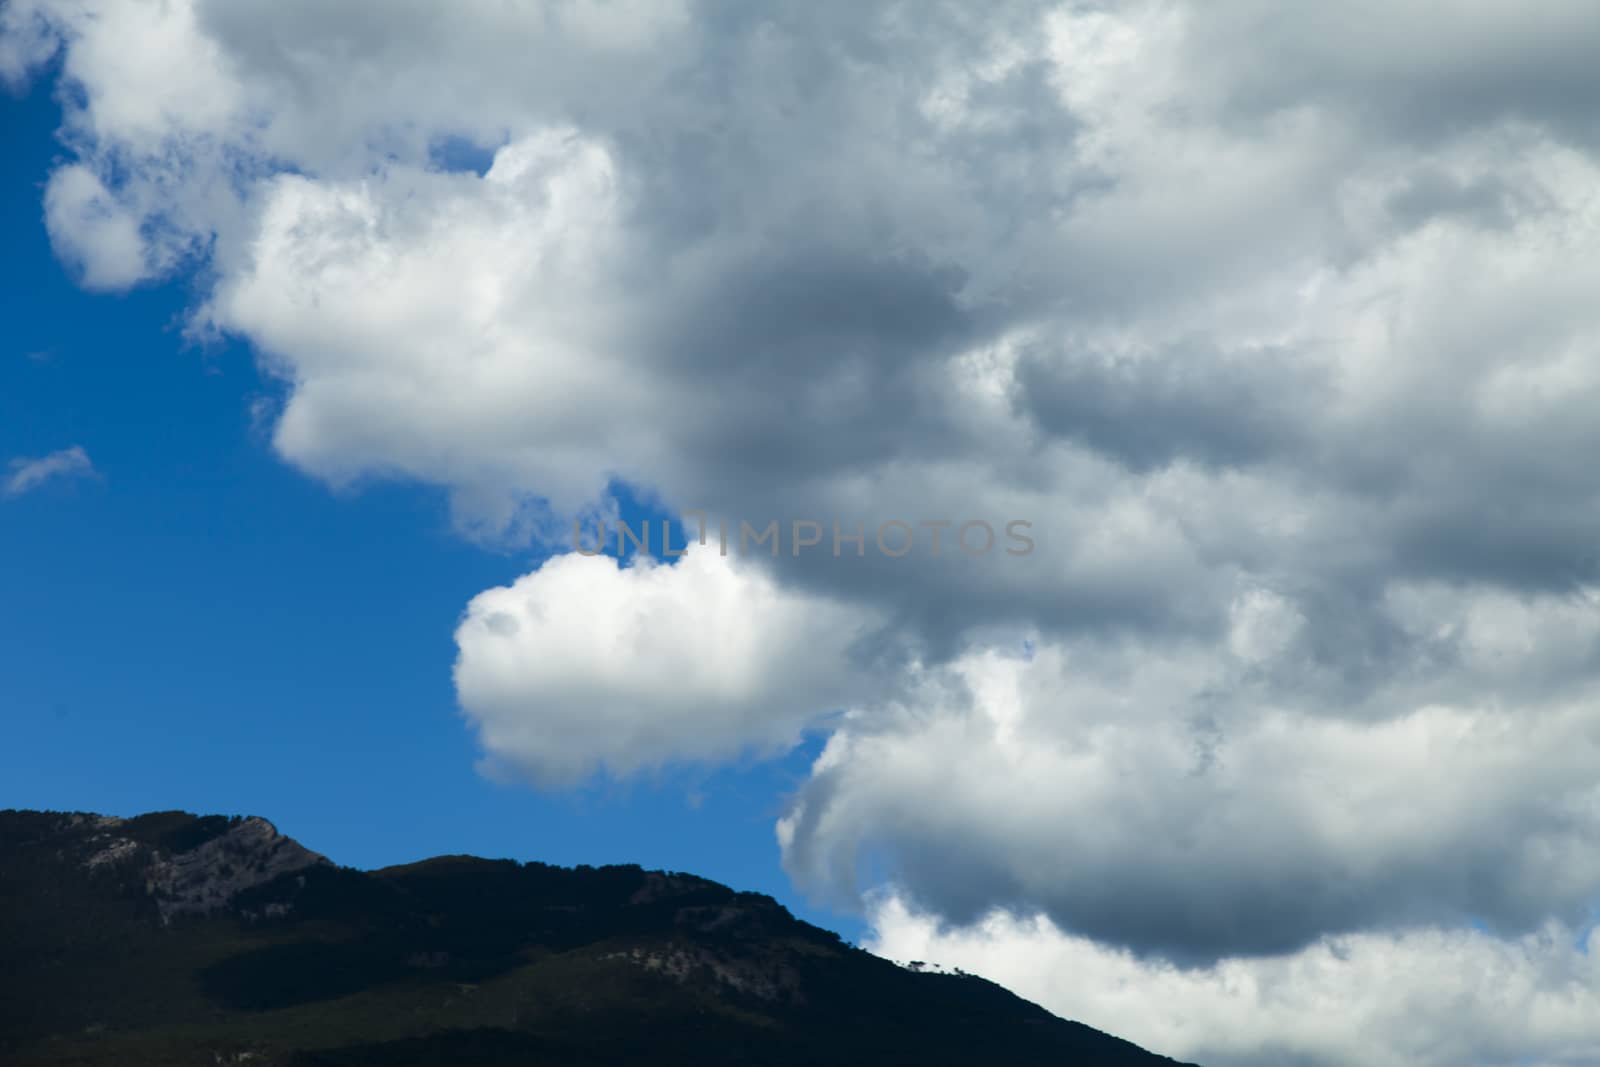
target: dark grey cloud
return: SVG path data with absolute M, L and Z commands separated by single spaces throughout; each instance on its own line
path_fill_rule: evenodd
M 1293 353 L 1264 353 L 1244 362 L 1222 358 L 1213 353 L 1180 348 L 1145 359 L 1118 359 L 1103 353 L 1030 351 L 1020 358 L 1016 371 L 1015 402 L 1047 433 L 1078 441 L 1142 473 L 1181 460 L 1211 466 L 1238 466 L 1289 458 L 1304 447 L 1301 432 L 1328 386 L 1312 374 L 1296 372 Z
M 1373 132 L 1426 142 L 1471 134 L 1506 119 L 1544 125 L 1560 136 L 1592 145 L 1599 129 L 1590 103 L 1600 84 L 1588 51 L 1600 34 L 1600 17 L 1590 5 L 1564 0 L 1527 10 L 1497 3 L 1471 4 L 1436 0 L 1399 6 L 1367 0 L 1334 8 L 1295 10 L 1260 0 L 1224 0 L 1193 20 L 1197 84 L 1215 86 L 1236 113 L 1254 116 L 1309 105 L 1336 109 Z
M 1465 182 L 1439 170 L 1424 170 L 1411 177 L 1404 186 L 1390 197 L 1387 205 L 1397 224 L 1410 229 L 1441 217 L 1461 217 L 1478 226 L 1489 228 L 1505 228 L 1513 224 L 1517 211 L 1517 194 L 1513 187 L 1489 175 Z

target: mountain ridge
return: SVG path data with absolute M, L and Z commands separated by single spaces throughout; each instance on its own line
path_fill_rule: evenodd
M 696 875 L 624 865 L 565 867 L 452 854 L 367 872 L 345 867 L 306 848 L 262 818 L 158 812 L 132 818 L 10 809 L 0 812 L 0 939 L 12 964 L 0 981 L 0 1063 L 93 1067 L 238 1063 L 261 1067 L 474 1065 L 903 1063 L 908 1064 L 1044 1063 L 1098 1067 L 1184 1067 L 1110 1035 L 1061 1019 L 979 977 L 908 970 L 796 918 L 771 896 L 737 891 Z

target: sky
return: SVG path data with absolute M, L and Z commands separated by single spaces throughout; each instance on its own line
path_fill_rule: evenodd
M 557 794 L 488 779 L 474 769 L 480 754 L 459 713 L 451 681 L 453 622 L 476 592 L 515 578 L 549 553 L 548 548 L 485 548 L 458 536 L 436 490 L 398 482 L 333 493 L 278 461 L 254 407 L 282 390 L 258 371 L 247 345 L 231 340 L 208 346 L 184 340 L 179 321 L 197 289 L 185 276 L 110 295 L 87 292 L 51 251 L 40 190 L 65 153 L 56 136 L 62 113 L 47 79 L 2 103 L 6 150 L 0 164 L 6 254 L 0 262 L 0 345 L 0 549 L 12 563 L 0 569 L 0 697 L 10 738 L 0 749 L 0 806 L 134 814 L 155 810 L 262 814 L 302 842 L 347 865 L 374 867 L 461 852 L 567 864 L 633 863 L 689 871 L 780 897 L 806 918 L 860 936 L 855 915 L 809 904 L 782 876 L 773 826 L 783 793 L 800 782 L 818 745 L 808 740 L 789 759 L 682 769 Z M 86 458 L 12 490 L 21 466 L 75 451 Z M 628 502 L 635 524 L 665 515 Z
M 1358 0 L 1334 7 L 1231 0 L 936 3 L 526 2 L 457 7 L 407 0 L 12 0 L 0 5 L 0 78 L 6 82 L 0 378 L 0 652 L 10 744 L 0 747 L 0 803 L 127 813 L 155 808 L 258 813 L 337 861 L 369 867 L 446 851 L 679 868 L 766 893 L 883 954 L 981 972 L 1062 1014 L 1207 1067 L 1567 1065 L 1600 1062 L 1600 960 L 1590 951 L 1600 890 L 1600 423 L 1600 121 L 1600 8 L 1577 0 Z M 571 526 L 684 519 L 670 559 L 575 551 Z M 775 524 L 780 544 L 719 548 L 715 529 Z

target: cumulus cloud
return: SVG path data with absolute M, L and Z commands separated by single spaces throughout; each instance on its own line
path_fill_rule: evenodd
M 1594 929 L 1576 930 L 1554 922 L 1518 938 L 1498 938 L 1472 928 L 1420 928 L 1397 934 L 1366 933 L 1326 938 L 1294 954 L 1267 958 L 1230 958 L 1207 967 L 1181 968 L 1064 933 L 1043 917 L 994 913 L 965 928 L 952 929 L 890 895 L 875 900 L 868 949 L 902 962 L 921 960 L 986 976 L 1057 1012 L 1175 1057 L 1216 1067 L 1431 1067 L 1577 1067 L 1600 1059 L 1600 941 Z
M 146 253 L 138 216 L 126 206 L 118 203 L 96 174 L 82 165 L 70 165 L 54 171 L 45 190 L 46 227 L 57 255 L 78 267 L 80 284 L 89 289 L 123 289 L 142 279 L 147 272 Z
M 558 555 L 508 587 L 489 590 L 474 598 L 455 636 L 460 650 L 455 679 L 465 713 L 479 733 L 493 770 L 522 772 L 545 784 L 579 783 L 601 768 L 619 777 L 676 760 L 719 761 L 792 748 L 804 728 L 821 721 L 872 682 L 874 620 L 833 602 L 785 591 L 768 577 L 709 546 L 692 545 L 673 567 L 637 555 L 626 565 L 611 555 Z
M 1586 2 L 1359 2 L 1337 14 L 1252 0 L 1044 3 L 522 4 L 449 11 L 433 3 L 15 0 L 0 10 L 0 75 L 16 83 L 60 53 L 69 154 L 46 187 L 52 240 L 89 287 L 120 288 L 199 267 L 191 330 L 244 339 L 281 387 L 272 440 L 286 461 L 335 485 L 393 476 L 440 487 L 473 537 L 514 541 L 598 508 L 617 482 L 728 521 L 1030 520 L 1038 548 L 1028 557 L 806 555 L 621 570 L 601 559 L 560 560 L 475 602 L 458 636 L 461 701 L 502 768 L 550 783 L 781 746 L 831 708 L 849 709 L 781 828 L 789 869 L 819 892 L 858 894 L 882 871 L 905 899 L 954 921 L 1042 913 L 1072 936 L 1186 963 L 1314 951 L 1321 938 L 1471 927 L 1485 945 L 1578 918 L 1600 886 L 1592 854 L 1600 816 L 1581 771 L 1593 748 L 1600 426 L 1596 93 L 1600 12 Z M 586 593 L 687 621 L 704 583 L 774 606 L 774 617 L 738 616 L 753 645 L 671 644 L 694 699 L 665 695 L 657 646 L 605 645 Z M 796 621 L 800 608 L 874 635 L 865 661 Z M 639 669 L 569 649 L 569 632 L 516 620 L 534 602 Z M 574 709 L 606 707 L 601 739 Z
M 3 483 L 3 496 L 17 497 L 39 488 L 52 481 L 92 476 L 96 473 L 87 453 L 80 445 L 71 447 L 36 458 L 15 458 L 9 462 L 7 475 Z
M 1280 597 L 1254 591 L 1236 600 L 1229 652 L 1208 645 L 1165 651 L 1100 640 L 1035 645 L 1027 657 L 987 651 L 933 674 L 904 706 L 862 712 L 835 732 L 779 829 L 790 870 L 803 883 L 852 897 L 864 889 L 853 880 L 868 859 L 898 876 L 904 897 L 954 922 L 976 921 L 996 908 L 1046 912 L 1064 930 L 1187 963 L 1296 950 L 1323 935 L 1443 920 L 1523 934 L 1553 916 L 1576 924 L 1587 916 L 1600 875 L 1600 792 L 1592 773 L 1600 754 L 1600 705 L 1590 673 L 1600 647 L 1595 601 L 1476 599 L 1429 588 L 1410 592 L 1389 609 L 1405 649 L 1389 683 L 1357 703 L 1331 705 L 1343 687 L 1318 695 L 1316 672 L 1292 608 Z
M 207 309 L 208 322 L 251 336 L 282 371 L 300 381 L 276 429 L 275 444 L 287 459 L 336 483 L 370 472 L 406 474 L 454 488 L 469 520 L 491 519 L 501 497 L 537 494 L 567 516 L 594 502 L 620 464 L 619 450 L 646 448 L 652 409 L 671 398 L 650 393 L 608 343 L 609 262 L 617 212 L 614 164 L 606 149 L 570 129 L 541 130 L 500 150 L 483 178 L 396 167 L 379 177 L 337 183 L 294 176 L 278 177 L 262 191 L 258 226 L 248 260 L 221 282 Z M 488 513 L 471 511 L 475 501 L 487 501 Z

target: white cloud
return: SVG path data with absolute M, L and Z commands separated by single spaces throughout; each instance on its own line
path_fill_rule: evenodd
M 3 496 L 16 497 L 34 490 L 51 481 L 93 476 L 95 471 L 89 456 L 81 446 L 74 446 L 37 458 L 17 458 L 10 461 L 3 485 Z
M 766 575 L 709 546 L 692 543 L 680 562 L 670 566 L 639 556 L 624 567 L 615 556 L 570 554 L 554 557 L 510 586 L 487 591 L 474 598 L 457 632 L 456 683 L 464 711 L 479 733 L 493 770 L 521 772 L 546 785 L 581 783 L 600 768 L 620 777 L 678 760 L 715 762 L 791 748 L 803 729 L 838 711 L 845 700 L 872 686 L 866 662 L 875 621 L 828 600 L 785 592 Z
M 79 268 L 81 285 L 90 289 L 112 290 L 126 288 L 147 276 L 146 247 L 140 232 L 141 221 L 136 213 L 118 202 L 92 170 L 78 164 L 53 171 L 45 192 L 46 227 L 57 255 Z
M 262 190 L 257 235 L 206 307 L 208 323 L 250 336 L 296 386 L 274 433 L 278 451 L 303 468 L 339 483 L 366 473 L 402 474 L 453 487 L 460 502 L 538 493 L 568 516 L 600 497 L 625 448 L 643 449 L 653 407 L 663 399 L 641 388 L 609 337 L 617 206 L 613 163 L 604 147 L 569 129 L 543 129 L 501 149 L 484 178 L 395 167 L 379 177 L 338 183 L 282 176 Z
M 13 91 L 25 89 L 28 79 L 35 69 L 44 65 L 56 51 L 59 43 L 57 35 L 38 4 L 19 0 L 0 12 L 0 82 Z
M 1552 924 L 1521 937 L 1498 938 L 1477 930 L 1424 928 L 1397 934 L 1367 933 L 1325 939 L 1287 957 L 1225 959 L 1212 966 L 1184 969 L 1066 934 L 1043 917 L 1020 918 L 996 911 L 968 928 L 949 929 L 890 895 L 875 901 L 868 949 L 902 962 L 920 960 L 983 975 L 1056 1012 L 1176 1058 L 1216 1067 L 1575 1067 L 1600 1061 L 1600 936 Z
M 1550 916 L 1581 922 L 1600 884 L 1600 793 L 1592 773 L 1600 755 L 1600 698 L 1591 667 L 1600 650 L 1600 623 L 1591 601 L 1478 597 L 1432 588 L 1415 591 L 1390 613 L 1406 651 L 1385 685 L 1354 701 L 1342 686 L 1321 684 L 1312 650 L 1295 634 L 1268 660 L 1253 646 L 1238 656 L 1201 643 L 1178 651 L 1094 638 L 1068 643 L 1036 642 L 1030 658 L 987 651 L 935 672 L 899 706 L 861 710 L 835 733 L 780 828 L 787 866 L 801 884 L 848 899 L 865 888 L 854 880 L 868 858 L 911 899 L 955 921 L 974 921 L 994 907 L 1040 908 L 1072 932 L 1184 961 L 1293 950 L 1323 935 L 1420 923 L 1485 921 L 1516 933 L 1536 928 Z M 1235 617 L 1254 622 L 1260 597 L 1237 599 Z

